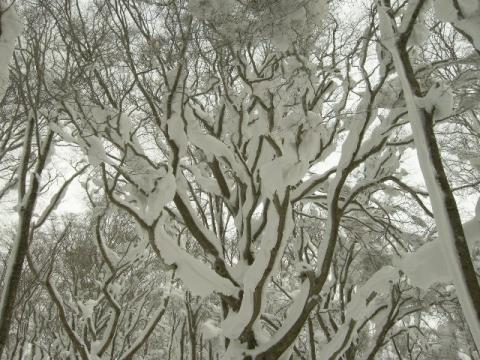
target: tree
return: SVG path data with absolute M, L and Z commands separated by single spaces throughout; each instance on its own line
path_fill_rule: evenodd
M 465 50 L 477 45 L 468 23 L 470 11 L 453 18 L 429 11 L 424 1 L 356 3 L 359 16 L 347 16 L 343 1 L 178 1 L 174 2 L 118 0 L 105 2 L 56 1 L 27 3 L 24 10 L 49 24 L 45 42 L 38 42 L 30 21 L 26 22 L 28 40 L 17 51 L 14 75 L 40 87 L 49 111 L 37 133 L 49 137 L 75 157 L 84 159 L 66 184 L 88 169 L 81 179 L 93 209 L 88 245 L 63 223 L 51 243 L 40 239 L 55 228 L 34 231 L 39 221 L 28 217 L 30 245 L 29 265 L 34 277 L 57 310 L 62 330 L 57 335 L 63 356 L 132 358 L 134 353 L 172 358 L 287 359 L 291 358 L 372 359 L 381 357 L 422 358 L 449 351 L 479 358 L 471 340 L 478 343 L 476 310 L 478 279 L 449 181 L 466 178 L 461 186 L 475 191 L 475 171 L 464 158 L 454 172 L 444 165 L 439 145 L 449 139 L 442 132 L 457 123 L 468 128 L 463 118 L 476 115 L 476 105 L 465 106 L 463 91 L 471 91 L 476 80 L 459 80 L 453 73 L 463 66 L 474 67 L 469 50 L 442 52 L 435 41 L 448 48 L 448 36 L 463 35 L 457 42 Z M 411 162 L 411 147 L 417 151 L 427 187 L 412 183 L 404 167 Z M 135 341 L 127 329 L 146 315 L 143 306 L 157 309 L 159 315 Z M 45 54 L 40 77 L 23 71 L 31 55 Z M 146 296 L 135 297 L 137 291 L 171 289 L 161 304 Z M 149 257 L 127 257 L 131 243 L 148 250 Z M 119 224 L 109 218 L 111 211 L 123 213 Z M 92 254 L 85 264 L 77 263 L 78 254 Z M 429 34 L 429 46 L 420 51 L 423 34 Z M 140 271 L 145 283 L 132 281 L 134 271 Z M 107 292 L 115 284 L 121 285 L 116 296 Z M 17 321 L 15 330 L 33 336 Z M 28 301 L 19 304 L 19 315 L 28 309 Z M 465 318 L 459 316 L 456 294 Z M 440 341 L 435 349 L 428 347 L 430 341 Z M 156 327 L 168 327 L 164 336 Z M 50 224 L 43 215 L 39 224 Z M 75 296 L 78 306 L 68 305 Z M 105 240 L 120 235 L 121 241 Z M 77 300 L 82 293 L 89 302 Z
M 47 93 L 54 90 L 45 81 L 46 64 L 50 49 L 52 29 L 47 27 L 38 32 L 29 26 L 24 34 L 26 44 L 22 51 L 14 54 L 15 70 L 11 72 L 14 82 L 2 98 L 1 127 L 1 145 L 0 155 L 2 159 L 2 187 L 0 191 L 0 198 L 4 198 L 9 190 L 15 189 L 17 193 L 17 202 L 15 208 L 18 218 L 17 230 L 15 238 L 12 243 L 4 276 L 0 304 L 0 356 L 5 346 L 13 314 L 16 297 L 29 242 L 33 236 L 34 231 L 42 226 L 59 201 L 72 180 L 86 169 L 75 169 L 75 173 L 62 184 L 58 182 L 58 176 L 48 168 L 52 153 L 54 132 L 46 127 L 46 120 L 54 115 Z M 2 76 L 7 73 L 8 57 L 13 51 L 14 40 L 20 29 L 14 8 L 10 6 L 2 14 L 2 25 L 10 26 L 1 34 L 6 38 L 1 42 L 2 50 Z M 51 191 L 49 205 L 44 208 L 42 213 L 36 216 L 35 211 L 42 210 L 36 205 L 40 195 L 47 190 Z M 3 92 L 4 78 L 0 78 L 0 83 Z M 52 189 L 52 184 L 59 185 L 57 189 Z
M 448 97 L 448 90 L 442 88 L 438 83 L 432 86 L 425 95 L 416 79 L 407 48 L 408 42 L 418 17 L 425 10 L 426 2 L 420 1 L 408 5 L 400 30 L 395 28 L 393 10 L 389 2 L 382 2 L 379 12 L 383 43 L 390 52 L 401 82 L 404 95 L 406 101 L 420 164 L 428 188 L 444 254 L 447 258 L 452 278 L 458 292 L 462 307 L 478 348 L 480 347 L 480 285 L 472 262 L 470 253 L 460 217 L 453 194 L 444 170 L 433 127 L 435 117 L 441 118 L 449 115 L 452 109 L 448 109 L 444 103 L 446 99 L 444 93 Z M 419 105 L 415 98 L 423 98 L 424 102 Z

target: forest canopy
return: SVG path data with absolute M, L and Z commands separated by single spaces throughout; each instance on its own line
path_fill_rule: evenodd
M 476 0 L 177 0 L 0 0 L 0 213 L 0 359 L 192 359 L 306 359 L 353 360 L 394 359 L 480 360 L 480 103 L 480 2 Z

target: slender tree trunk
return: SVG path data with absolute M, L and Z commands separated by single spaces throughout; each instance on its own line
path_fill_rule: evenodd
M 312 360 L 315 360 L 316 358 L 315 344 L 314 333 L 313 322 L 311 318 L 309 316 L 308 320 L 308 324 L 309 340 L 310 349 L 311 357 Z
M 407 105 L 408 113 L 419 162 L 431 201 L 435 220 L 444 255 L 451 272 L 453 280 L 463 312 L 478 349 L 480 348 L 480 288 L 465 237 L 462 224 L 455 200 L 443 166 L 440 153 L 434 132 L 434 123 L 433 114 L 417 107 L 415 103 L 415 97 L 421 97 L 422 95 L 419 83 L 416 79 L 406 46 L 408 38 L 403 41 L 396 41 L 388 47 L 392 54 L 393 62 L 399 76 Z M 389 33 L 381 35 L 393 42 L 397 35 L 392 27 L 393 21 L 382 6 L 380 10 L 380 17 Z
M 185 329 L 187 320 L 185 319 L 182 326 L 181 330 L 180 347 L 180 360 L 183 360 L 184 358 L 184 349 L 185 333 Z
M 213 353 L 212 345 L 212 341 L 210 339 L 208 342 L 208 348 L 209 360 L 214 360 Z
M 44 140 L 41 149 L 28 189 L 26 184 L 27 180 L 30 156 L 32 149 L 32 140 L 34 129 L 34 120 L 32 116 L 28 122 L 25 132 L 25 137 L 20 165 L 18 199 L 17 205 L 19 218 L 18 222 L 17 233 L 9 257 L 0 302 L 0 358 L 8 339 L 9 331 L 13 314 L 17 292 L 21 277 L 23 266 L 27 252 L 32 229 L 31 222 L 37 199 L 40 186 L 40 176 L 45 166 L 45 162 L 53 140 L 53 133 L 50 131 Z
M 26 255 L 30 233 L 30 224 L 33 213 L 36 197 L 27 196 L 25 193 L 25 186 L 31 149 L 31 145 L 33 130 L 33 119 L 29 119 L 25 132 L 25 137 L 19 175 L 20 179 L 19 193 L 17 205 L 19 218 L 16 236 L 9 255 L 0 302 L 0 358 L 7 342 L 15 303 L 16 295 L 21 276 L 23 264 Z M 33 190 L 38 190 L 32 188 L 28 195 L 31 195 Z M 38 186 L 38 182 L 34 178 L 34 183 Z
M 175 320 L 174 321 L 170 337 L 170 339 L 168 351 L 168 360 L 172 359 L 171 358 L 173 342 L 176 329 Z

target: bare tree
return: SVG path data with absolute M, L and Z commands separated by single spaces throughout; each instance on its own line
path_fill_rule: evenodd
M 15 187 L 17 194 L 16 210 L 18 217 L 16 236 L 12 243 L 4 276 L 0 304 L 0 356 L 7 340 L 18 288 L 29 243 L 35 229 L 42 226 L 63 195 L 67 187 L 77 175 L 86 169 L 79 169 L 53 192 L 54 195 L 50 197 L 50 203 L 38 217 L 33 213 L 40 210 L 37 206 L 37 201 L 41 194 L 51 187 L 53 183 L 58 184 L 55 173 L 49 171 L 48 167 L 53 145 L 54 132 L 45 125 L 49 118 L 55 117 L 51 103 L 46 95 L 51 89 L 45 80 L 46 62 L 48 62 L 49 48 L 53 41 L 51 36 L 53 28 L 47 26 L 40 31 L 35 31 L 30 26 L 24 33 L 25 48 L 14 54 L 14 70 L 10 73 L 15 85 L 8 90 L 4 100 L 9 102 L 2 109 L 2 175 L 6 176 L 1 192 L 2 198 L 10 190 Z M 2 15 L 15 13 L 11 7 Z M 15 18 L 11 16 L 4 24 L 12 23 Z M 10 46 L 13 38 L 1 44 Z M 15 35 L 13 31 L 5 34 Z
M 137 355 L 196 359 L 220 357 L 230 359 L 372 359 L 381 357 L 422 358 L 441 353 L 447 346 L 427 349 L 428 342 L 452 339 L 452 351 L 479 358 L 471 339 L 478 343 L 478 279 L 467 242 L 453 192 L 463 185 L 475 194 L 475 171 L 468 159 L 455 159 L 460 165 L 456 174 L 445 170 L 440 145 L 449 140 L 446 131 L 456 120 L 464 129 L 474 122 L 477 107 L 461 93 L 474 91 L 478 75 L 458 80 L 459 69 L 475 67 L 476 55 L 453 49 L 449 35 L 464 49 L 478 46 L 468 23 L 473 15 L 461 6 L 457 17 L 442 17 L 442 9 L 431 12 L 424 1 L 357 3 L 355 15 L 342 1 L 129 1 L 92 2 L 55 0 L 25 4 L 25 11 L 49 23 L 40 31 L 28 24 L 16 55 L 12 79 L 22 86 L 10 93 L 12 109 L 19 108 L 19 133 L 31 142 L 10 142 L 24 147 L 19 175 L 20 203 L 33 207 L 29 214 L 20 211 L 19 229 L 26 229 L 20 256 L 12 252 L 11 258 L 23 260 L 31 238 L 29 265 L 36 280 L 57 310 L 62 335 L 57 336 L 65 352 L 84 359 L 103 357 L 129 359 Z M 41 238 L 52 210 L 37 218 L 32 215 L 40 184 L 26 185 L 28 171 L 39 174 L 38 165 L 47 160 L 46 139 L 83 161 L 53 199 L 55 205 L 73 177 L 89 169 L 82 181 L 94 211 L 88 247 L 65 226 L 56 235 L 51 259 L 43 256 Z M 411 148 L 416 149 L 427 187 L 412 182 L 404 168 L 412 162 Z M 139 243 L 150 253 L 149 257 L 130 257 L 124 247 Z M 158 303 L 145 294 L 165 288 L 167 282 L 171 292 Z M 121 211 L 126 217 L 111 230 L 110 211 Z M 135 223 L 135 235 L 117 243 L 113 238 L 129 232 Z M 468 180 L 452 189 L 449 184 L 471 171 Z M 140 269 L 145 282 L 135 283 L 129 274 Z M 15 335 L 35 333 L 16 322 Z M 14 180 L 15 156 L 5 172 Z M 66 258 L 91 254 L 84 264 Z M 17 314 L 35 313 L 24 302 Z M 425 34 L 431 36 L 429 46 L 419 49 Z M 92 301 L 89 306 L 79 300 L 79 291 Z M 449 323 L 456 331 L 443 331 L 439 323 Z M 69 303 L 69 297 L 77 297 L 78 308 Z M 153 322 L 142 321 L 154 310 Z M 428 322 L 432 315 L 439 322 L 432 327 Z M 121 283 L 116 296 L 108 291 Z M 32 194 L 32 202 L 24 201 L 25 195 Z M 89 286 L 94 277 L 99 287 Z

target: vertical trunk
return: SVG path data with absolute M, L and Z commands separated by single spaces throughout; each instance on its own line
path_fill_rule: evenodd
M 24 346 L 25 342 L 23 341 L 21 345 L 20 344 L 19 349 L 18 358 L 19 360 L 24 358 Z
M 189 337 L 191 349 L 191 360 L 196 360 L 196 328 L 195 330 L 196 322 L 196 318 L 190 304 L 191 298 L 189 294 L 187 293 L 188 295 L 186 305 L 187 310 L 188 330 Z
M 406 47 L 406 41 L 402 42 L 397 41 L 389 46 L 395 67 L 400 78 L 408 110 L 408 113 L 419 162 L 431 201 L 436 224 L 444 255 L 447 261 L 463 312 L 477 347 L 480 348 L 480 288 L 468 248 L 456 203 L 441 160 L 441 156 L 433 129 L 433 114 L 428 112 L 424 109 L 419 109 L 415 103 L 415 96 L 422 96 L 419 84 L 415 78 L 414 73 Z M 384 28 L 388 33 L 381 35 L 387 39 L 394 39 L 397 35 L 394 31 L 391 21 L 382 5 L 380 12 L 380 21 L 384 23 Z
M 176 328 L 175 321 L 172 327 L 172 329 L 170 339 L 168 351 L 168 360 L 172 359 L 171 358 L 172 349 L 174 337 Z
M 309 316 L 308 321 L 308 325 L 309 339 L 310 349 L 311 359 L 314 360 L 316 359 L 315 343 L 314 334 L 313 322 L 311 318 Z
M 196 343 L 196 336 L 195 332 L 190 332 L 190 336 L 191 352 L 191 360 L 195 360 L 197 359 L 196 348 L 197 348 Z
M 15 302 L 17 291 L 28 246 L 28 241 L 30 234 L 30 223 L 33 213 L 36 197 L 31 195 L 38 190 L 38 180 L 34 177 L 32 186 L 36 184 L 36 188 L 31 188 L 27 196 L 25 191 L 25 187 L 31 150 L 33 130 L 33 119 L 30 118 L 25 130 L 25 135 L 19 174 L 19 191 L 17 204 L 19 217 L 16 236 L 9 255 L 0 302 L 0 358 L 8 339 L 9 331 L 14 309 Z
M 212 345 L 212 341 L 210 339 L 208 342 L 208 357 L 209 355 L 208 359 L 210 360 L 214 360 L 213 353 Z
M 148 353 L 148 343 L 149 345 L 148 339 L 145 343 L 144 350 L 144 357 L 147 357 Z
M 225 301 L 224 299 L 221 299 L 222 314 L 222 318 L 225 319 L 227 318 L 229 312 L 228 305 Z M 224 349 L 225 351 L 228 347 L 230 343 L 230 339 L 227 337 L 225 337 L 224 340 Z
M 31 235 L 31 222 L 35 207 L 40 186 L 40 177 L 45 166 L 45 162 L 51 147 L 53 138 L 53 134 L 50 130 L 44 139 L 30 183 L 28 190 L 27 187 L 27 181 L 29 162 L 32 149 L 32 140 L 35 120 L 31 117 L 28 122 L 25 131 L 25 137 L 20 164 L 19 179 L 18 202 L 18 215 L 19 217 L 16 236 L 8 261 L 0 302 L 0 358 L 7 341 L 15 304 L 16 297 L 24 263 L 26 256 Z
M 180 360 L 183 360 L 184 358 L 184 350 L 185 332 L 186 322 L 187 320 L 185 319 L 182 326 L 181 330 L 180 347 Z

